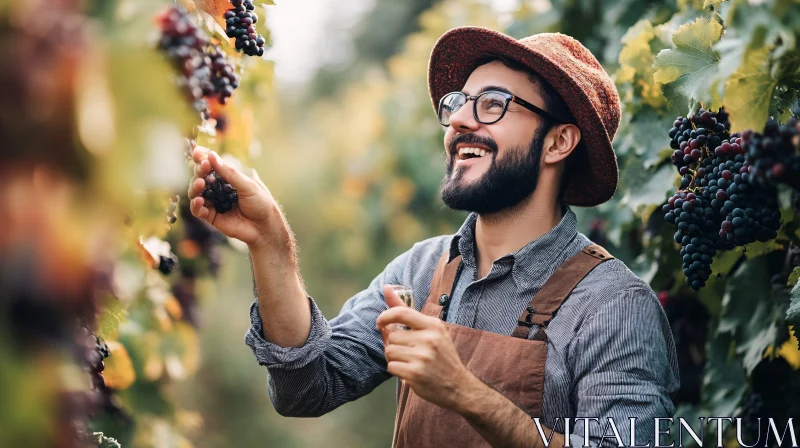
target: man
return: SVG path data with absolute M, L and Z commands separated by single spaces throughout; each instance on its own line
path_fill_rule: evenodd
M 445 126 L 444 145 L 448 157 L 441 192 L 443 201 L 451 208 L 472 212 L 455 235 L 438 236 L 418 243 L 390 263 L 367 288 L 347 301 L 337 317 L 327 322 L 306 292 L 297 268 L 293 236 L 275 200 L 255 172 L 251 178 L 224 164 L 213 152 L 209 159 L 195 151 L 196 173 L 189 190 L 193 214 L 249 245 L 257 296 L 251 308 L 252 327 L 245 339 L 260 363 L 268 368 L 270 398 L 280 414 L 290 416 L 319 416 L 364 395 L 394 375 L 400 379 L 393 446 L 476 446 L 515 447 L 651 444 L 655 443 L 654 417 L 670 417 L 675 409 L 669 397 L 679 384 L 674 344 L 666 317 L 650 287 L 618 261 L 577 231 L 576 217 L 567 205 L 593 206 L 609 200 L 616 188 L 619 173 L 611 143 L 619 122 L 619 101 L 614 85 L 594 57 L 577 41 L 561 34 L 540 34 L 518 41 L 489 29 L 468 27 L 451 30 L 438 41 L 429 60 L 429 89 L 441 124 Z M 203 178 L 213 168 L 239 190 L 239 204 L 232 212 L 220 216 L 201 196 Z M 389 284 L 411 285 L 418 300 L 413 309 L 404 306 Z

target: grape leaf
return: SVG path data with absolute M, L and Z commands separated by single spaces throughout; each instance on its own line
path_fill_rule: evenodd
M 714 337 L 710 338 L 707 344 L 707 358 L 703 386 L 702 395 L 710 410 L 709 415 L 732 415 L 739 403 L 744 393 L 746 382 L 745 372 L 741 367 L 740 359 L 736 355 L 732 354 L 730 349 L 733 342 L 733 336 L 729 333 L 718 333 Z
M 719 97 L 713 88 L 714 76 L 719 61 L 719 57 L 713 46 L 720 40 L 722 32 L 722 26 L 715 21 L 699 18 L 694 22 L 682 25 L 675 32 L 671 38 L 676 48 L 661 50 L 656 57 L 653 67 L 657 69 L 654 75 L 654 81 L 666 84 L 663 88 L 665 96 L 672 105 L 691 107 L 694 102 L 702 102 L 707 108 L 716 109 L 721 105 Z
M 795 285 L 790 294 L 791 302 L 786 314 L 786 320 L 788 324 L 793 326 L 794 335 L 800 342 L 800 283 Z M 798 346 L 800 349 L 800 343 L 799 341 Z
M 735 131 L 741 131 L 747 129 L 761 129 L 768 116 L 768 112 L 772 93 L 778 81 L 770 75 L 769 64 L 769 57 L 770 53 L 768 48 L 761 48 L 753 50 L 746 50 L 744 57 L 744 63 L 730 76 L 725 86 L 724 105 L 730 117 L 731 129 Z
M 771 275 L 764 256 L 746 260 L 729 279 L 723 299 L 721 317 L 718 329 L 718 333 L 733 333 L 737 355 L 743 356 L 743 364 L 747 373 L 750 374 L 757 364 L 762 360 L 765 349 L 774 343 L 779 334 L 779 325 L 785 311 L 785 304 L 775 298 L 770 279 Z
M 117 335 L 119 324 L 127 319 L 127 312 L 120 300 L 110 295 L 105 301 L 102 313 L 98 319 L 96 335 L 103 339 L 115 339 Z
M 230 42 L 225 32 L 225 30 L 215 17 L 202 10 L 197 10 L 196 15 L 197 20 L 211 35 L 229 46 L 230 46 Z
M 794 267 L 794 268 L 790 274 L 787 282 L 787 286 L 793 287 L 797 285 L 798 284 L 798 280 L 800 280 L 800 266 L 796 266 L 798 267 Z

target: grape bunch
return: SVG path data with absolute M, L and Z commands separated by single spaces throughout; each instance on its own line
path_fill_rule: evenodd
M 234 66 L 230 63 L 225 53 L 218 46 L 214 45 L 209 48 L 207 54 L 210 60 L 211 74 L 211 81 L 214 87 L 214 91 L 218 96 L 219 102 L 224 105 L 232 95 L 235 89 L 239 87 L 240 78 L 235 72 Z
M 766 124 L 762 134 L 751 131 L 744 132 L 742 136 L 742 144 L 745 150 L 748 162 L 752 165 L 751 181 L 763 186 L 775 186 L 780 183 L 786 183 L 796 189 L 800 189 L 800 153 L 797 148 L 800 141 L 800 121 L 793 116 L 785 124 L 781 125 L 771 118 Z
M 161 29 L 161 37 L 157 47 L 164 52 L 180 72 L 178 83 L 184 88 L 192 102 L 193 106 L 205 120 L 210 117 L 210 110 L 207 102 L 203 97 L 215 94 L 215 86 L 212 80 L 211 59 L 205 55 L 205 50 L 209 42 L 205 32 L 197 26 L 182 6 L 174 5 L 159 17 Z
M 90 374 L 92 390 L 81 399 L 85 401 L 82 407 L 90 417 L 95 415 L 97 411 L 102 411 L 113 417 L 117 418 L 122 422 L 127 422 L 130 418 L 122 409 L 117 402 L 112 390 L 106 385 L 103 373 L 105 366 L 104 359 L 108 358 L 110 354 L 107 344 L 82 324 L 78 329 L 73 347 L 80 365 Z M 72 401 L 80 401 L 81 397 L 72 397 Z
M 235 47 L 237 51 L 240 51 L 249 56 L 263 56 L 265 40 L 260 34 L 256 34 L 256 28 L 255 26 L 258 21 L 258 16 L 254 11 L 255 8 L 252 0 L 230 0 L 234 8 L 227 11 L 224 16 L 227 25 L 226 34 L 229 38 L 236 38 Z
M 235 188 L 230 184 L 226 182 L 213 170 L 205 179 L 206 186 L 202 193 L 203 197 L 211 201 L 218 213 L 225 213 L 231 210 L 234 204 L 238 202 L 238 194 Z
M 78 351 L 78 355 L 84 370 L 90 373 L 92 386 L 93 390 L 102 391 L 105 389 L 105 381 L 102 373 L 104 369 L 104 359 L 109 356 L 108 346 L 98 337 L 85 327 L 80 327 L 78 333 L 76 347 Z
M 679 191 L 669 199 L 663 208 L 666 212 L 665 220 L 675 224 L 678 229 L 674 236 L 675 241 L 682 246 L 680 252 L 683 262 L 683 271 L 688 285 L 697 290 L 704 286 L 711 273 L 711 264 L 716 251 L 714 222 L 709 215 L 713 213 L 709 199 L 691 192 Z
M 671 139 L 670 147 L 675 150 L 671 157 L 672 162 L 679 170 L 682 176 L 687 173 L 689 168 L 682 170 L 682 168 L 698 162 L 702 154 L 701 147 L 706 146 L 715 149 L 723 140 L 728 138 L 728 116 L 723 109 L 716 113 L 705 110 L 701 108 L 698 113 L 690 117 L 678 116 L 668 134 Z
M 737 134 L 729 134 L 727 116 L 722 110 L 716 113 L 701 108 L 697 114 L 689 117 L 677 117 L 669 133 L 674 150 L 671 159 L 682 177 L 679 189 L 662 208 L 665 220 L 678 227 L 673 239 L 682 246 L 680 253 L 687 284 L 695 290 L 703 288 L 711 273 L 711 264 L 717 251 L 730 249 L 757 241 L 766 241 L 776 237 L 780 224 L 780 215 L 775 188 L 752 183 L 752 167 L 747 159 L 743 138 Z
M 765 188 L 751 182 L 753 168 L 746 159 L 741 137 L 734 133 L 730 141 L 725 141 L 715 149 L 714 168 L 701 182 L 707 185 L 709 191 L 714 197 L 712 206 L 718 215 L 724 217 L 720 225 L 719 234 L 722 248 L 731 248 L 748 244 L 757 241 L 765 242 L 776 237 L 780 224 L 780 214 L 776 192 L 773 188 Z

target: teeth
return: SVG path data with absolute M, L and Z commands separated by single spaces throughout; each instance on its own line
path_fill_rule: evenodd
M 459 150 L 459 155 L 475 154 L 476 155 L 480 157 L 486 156 L 485 155 L 489 152 L 484 149 L 469 147 L 464 147 Z

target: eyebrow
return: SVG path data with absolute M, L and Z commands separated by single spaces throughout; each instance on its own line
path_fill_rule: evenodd
M 498 91 L 509 94 L 510 95 L 514 95 L 511 91 L 506 88 L 501 86 L 492 85 L 488 85 L 480 88 L 480 89 L 476 95 L 477 95 L 484 92 L 492 90 L 493 91 Z

